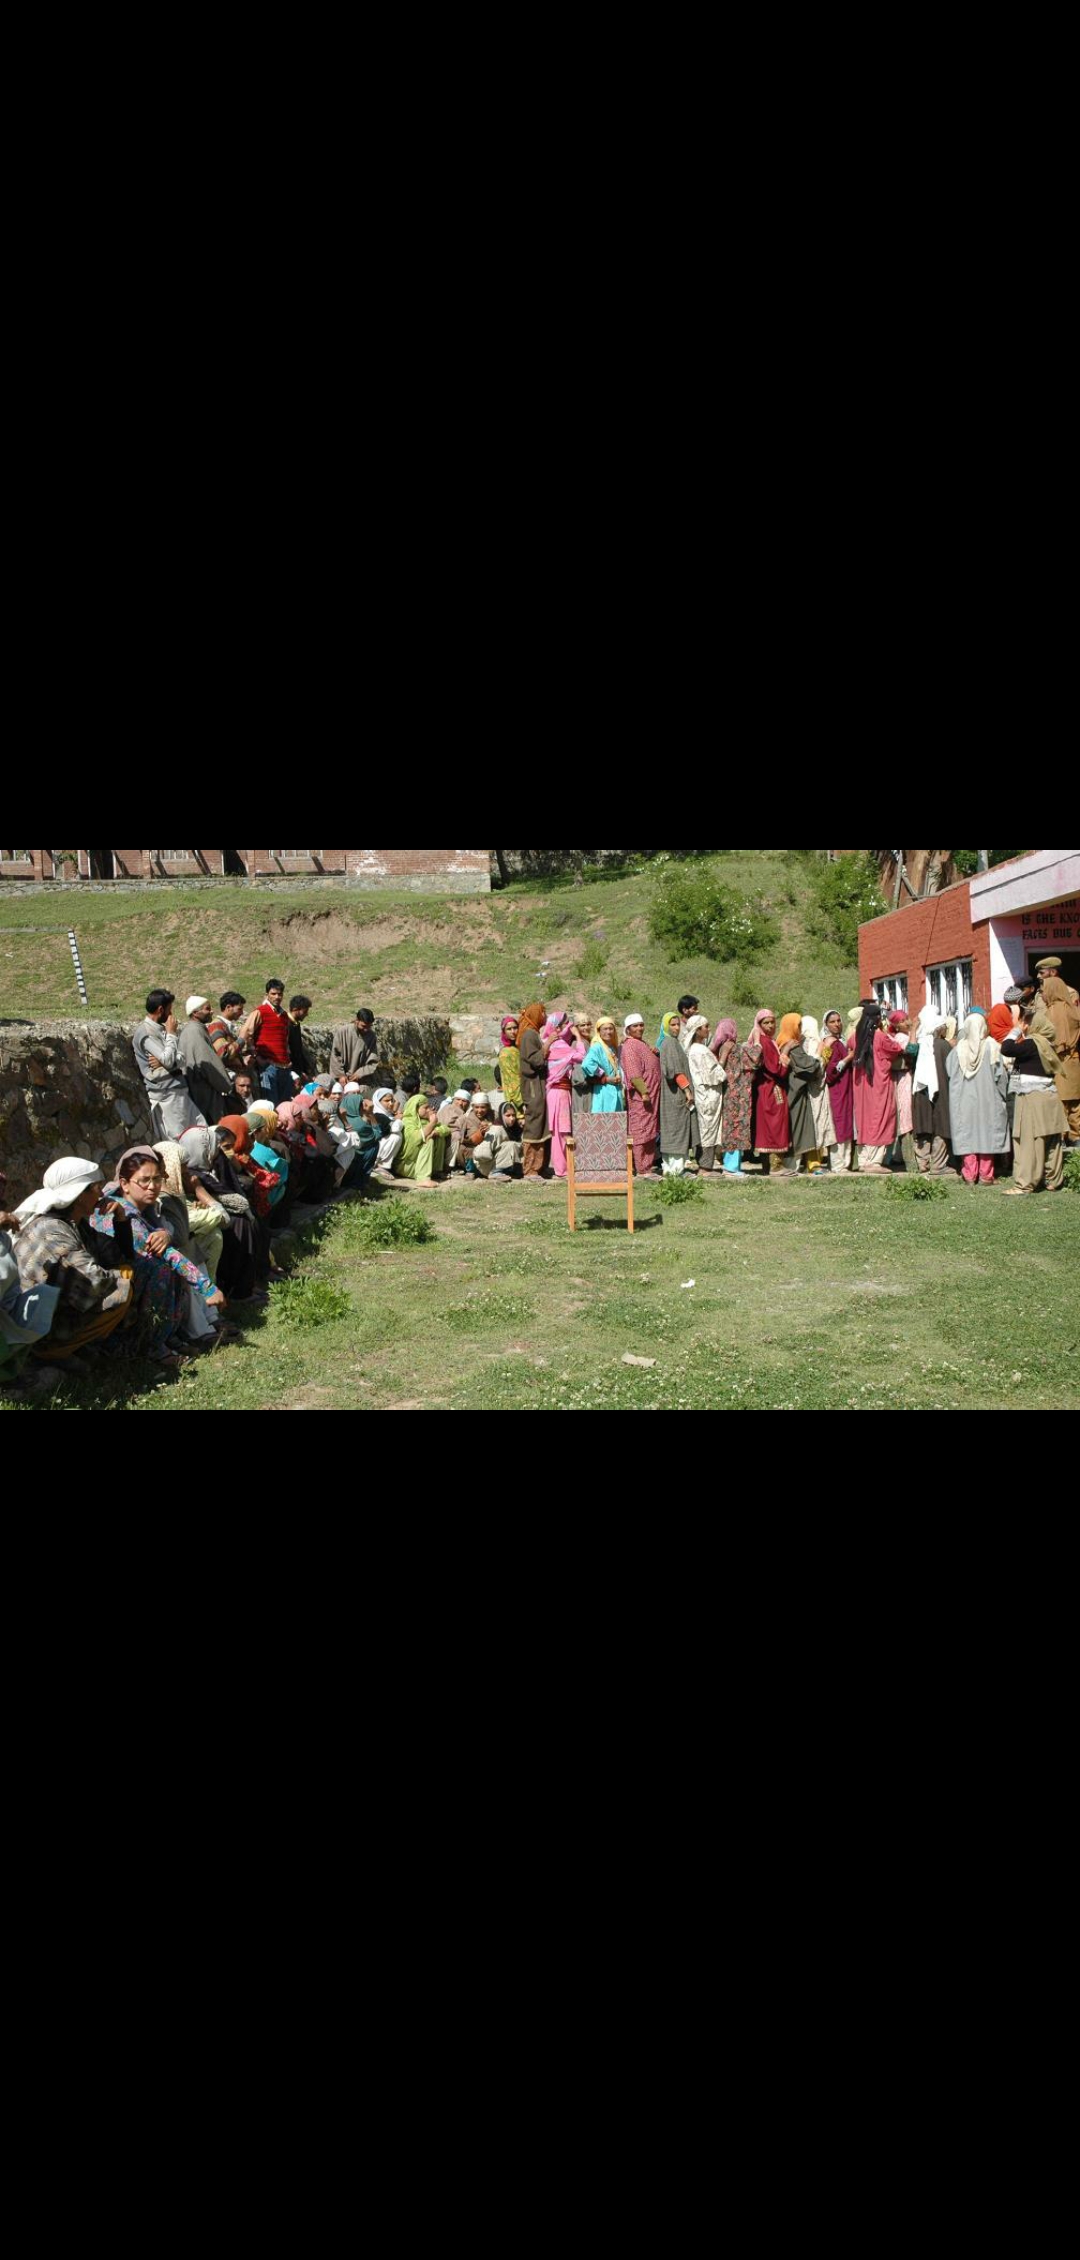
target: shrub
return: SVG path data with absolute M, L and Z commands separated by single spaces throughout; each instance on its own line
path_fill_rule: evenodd
M 586 986 L 595 987 L 601 982 L 609 963 L 611 954 L 610 945 L 593 936 L 587 942 L 580 956 L 577 971 L 579 980 Z
M 694 1176 L 665 1176 L 657 1188 L 657 1197 L 663 1207 L 672 1209 L 704 1200 L 704 1190 Z
M 346 1316 L 350 1309 L 349 1297 L 343 1289 L 326 1281 L 307 1278 L 287 1280 L 274 1286 L 271 1292 L 272 1308 L 284 1325 L 304 1329 L 310 1329 L 334 1323 Z
M 1080 1153 L 1072 1152 L 1066 1156 L 1064 1164 L 1064 1184 L 1066 1189 L 1074 1193 L 1080 1193 Z
M 649 912 L 651 937 L 665 946 L 672 957 L 704 957 L 713 961 L 745 964 L 764 955 L 779 939 L 777 926 L 766 904 L 719 883 L 709 870 L 688 868 L 664 876 Z
M 427 1246 L 437 1238 L 434 1226 L 420 1207 L 399 1196 L 353 1209 L 350 1217 L 349 1236 L 353 1244 L 362 1252 Z
M 883 914 L 885 908 L 877 865 L 870 856 L 845 856 L 833 864 L 813 867 L 814 905 L 811 916 L 811 925 L 817 937 L 831 946 L 838 958 L 857 962 L 860 926 Z
M 886 1198 L 899 1201 L 921 1202 L 948 1198 L 946 1185 L 936 1179 L 918 1176 L 894 1176 L 886 1187 Z

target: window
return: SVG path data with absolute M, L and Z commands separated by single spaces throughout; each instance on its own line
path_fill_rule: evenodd
M 909 1011 L 908 979 L 904 974 L 875 981 L 874 992 L 878 1002 L 888 1011 Z
M 928 1002 L 941 1012 L 943 1018 L 952 1017 L 961 1022 L 968 1017 L 973 1000 L 973 960 L 962 960 L 928 969 L 927 975 Z

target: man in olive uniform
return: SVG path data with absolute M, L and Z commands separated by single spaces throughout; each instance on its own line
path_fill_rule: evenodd
M 1039 962 L 1036 969 L 1041 985 L 1043 1008 L 1053 1027 L 1055 1048 L 1064 1065 L 1057 1088 L 1069 1121 L 1069 1142 L 1074 1146 L 1080 1143 L 1080 996 L 1061 979 L 1062 961 L 1059 957 L 1049 957 Z

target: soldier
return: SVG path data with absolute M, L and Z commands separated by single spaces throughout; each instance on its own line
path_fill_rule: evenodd
M 1074 1147 L 1080 1144 L 1080 996 L 1061 979 L 1062 961 L 1059 957 L 1049 957 L 1039 962 L 1036 969 L 1041 985 L 1044 1010 L 1053 1026 L 1055 1049 L 1063 1064 L 1057 1088 L 1069 1122 L 1069 1143 Z

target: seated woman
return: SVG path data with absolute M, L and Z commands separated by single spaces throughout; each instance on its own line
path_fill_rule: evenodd
M 378 1162 L 382 1135 L 376 1124 L 374 1104 L 370 1090 L 355 1084 L 345 1086 L 342 1098 L 343 1115 L 347 1129 L 358 1142 L 358 1160 L 355 1172 L 355 1181 L 358 1187 L 365 1187 Z
M 271 1196 L 276 1184 L 276 1172 L 269 1172 L 255 1160 L 253 1150 L 255 1136 L 246 1117 L 226 1116 L 217 1126 L 220 1138 L 222 1133 L 230 1140 L 229 1153 L 231 1165 L 242 1173 L 245 1180 L 245 1192 L 258 1217 L 264 1221 L 270 1217 Z
M 260 1300 L 272 1269 L 268 1226 L 254 1211 L 250 1173 L 236 1161 L 234 1136 L 220 1125 L 213 1129 L 188 1131 L 180 1142 L 186 1162 L 195 1180 L 226 1216 L 224 1239 L 216 1280 L 231 1305 Z
M 164 1181 L 160 1158 L 151 1147 L 131 1148 L 118 1163 L 116 1179 L 104 1189 L 89 1221 L 98 1246 L 107 1244 L 133 1256 L 133 1294 L 152 1335 L 154 1360 L 168 1362 L 184 1352 L 218 1345 L 216 1315 L 224 1308 L 225 1296 L 205 1271 L 178 1252 L 173 1243 L 173 1226 L 164 1219 L 159 1203 Z
M 266 1176 L 270 1216 L 279 1222 L 277 1213 L 287 1199 L 290 1175 L 290 1163 L 285 1142 L 280 1136 L 276 1107 L 270 1116 L 264 1108 L 257 1107 L 249 1111 L 246 1120 L 251 1137 L 251 1160 Z
M 18 1219 L 6 1213 L 7 1179 L 0 1171 L 0 1394 L 20 1390 L 23 1369 L 33 1348 L 48 1336 L 59 1299 L 59 1288 L 50 1286 L 26 1289 L 22 1285 L 13 1243 L 20 1230 Z
M 391 1175 L 403 1145 L 404 1133 L 401 1117 L 393 1091 L 386 1086 L 375 1091 L 373 1101 L 375 1126 L 380 1130 L 381 1141 L 376 1168 L 380 1174 Z
M 155 1149 L 161 1159 L 164 1179 L 162 1207 L 174 1227 L 174 1245 L 196 1265 L 205 1268 L 216 1283 L 227 1221 L 225 1212 L 194 1176 L 179 1144 L 166 1141 L 158 1144 Z
M 434 1108 L 421 1093 L 409 1099 L 402 1121 L 403 1142 L 394 1169 L 394 1177 L 426 1186 L 445 1178 L 448 1172 L 448 1153 L 452 1133 L 439 1124 Z
M 48 1339 L 33 1344 L 33 1354 L 52 1366 L 62 1364 L 86 1347 L 106 1340 L 130 1319 L 133 1306 L 132 1281 L 120 1266 L 106 1269 L 94 1260 L 79 1231 L 92 1215 L 103 1185 L 102 1171 L 93 1164 L 73 1156 L 53 1164 L 45 1174 L 42 1190 L 25 1201 L 15 1213 L 14 1249 L 22 1291 L 58 1290 Z
M 336 1177 L 336 1146 L 321 1126 L 316 1095 L 302 1091 L 293 1101 L 284 1103 L 278 1110 L 279 1129 L 288 1149 L 291 1177 L 299 1201 L 316 1205 L 329 1200 L 333 1194 Z
M 491 1154 L 490 1182 L 504 1182 L 521 1178 L 523 1174 L 523 1151 L 521 1118 L 516 1107 L 506 1102 L 495 1113 L 484 1144 Z M 485 1168 L 485 1147 L 479 1147 L 473 1157 L 482 1176 L 490 1174 Z

